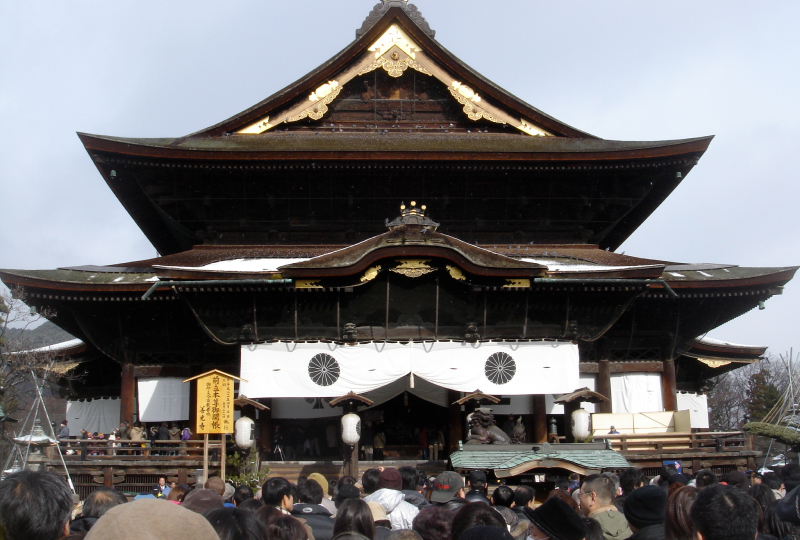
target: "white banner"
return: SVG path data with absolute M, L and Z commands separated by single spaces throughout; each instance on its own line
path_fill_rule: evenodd
M 141 377 L 137 379 L 138 387 L 139 420 L 145 422 L 180 421 L 189 419 L 190 401 L 190 383 L 183 383 L 182 378 L 158 377 Z
M 435 385 L 462 392 L 482 391 L 494 395 L 516 395 L 572 392 L 579 387 L 578 346 L 571 343 L 542 342 L 524 343 L 464 343 L 436 342 L 415 344 L 377 343 L 348 346 L 320 343 L 278 343 L 243 346 L 241 350 L 241 377 L 249 382 L 241 382 L 239 392 L 251 398 L 284 397 L 337 397 L 352 392 L 362 395 L 390 384 L 405 376 L 413 377 L 415 386 L 419 378 Z
M 70 436 L 80 438 L 82 428 L 90 433 L 101 432 L 107 435 L 120 424 L 120 400 L 116 398 L 102 398 L 89 401 L 68 401 L 66 405 L 66 417 L 70 431 Z
M 678 410 L 690 410 L 691 428 L 709 428 L 709 420 L 707 400 L 707 395 L 703 394 L 685 393 L 677 393 L 677 406 Z
M 625 373 L 625 374 L 611 374 L 612 413 L 637 413 L 658 412 L 664 410 L 662 396 L 661 373 Z

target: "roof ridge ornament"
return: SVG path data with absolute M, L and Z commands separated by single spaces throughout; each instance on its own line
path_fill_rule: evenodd
M 390 222 L 388 219 L 384 222 L 388 229 L 392 231 L 405 228 L 410 226 L 428 231 L 436 231 L 440 224 L 435 222 L 429 218 L 425 216 L 426 205 L 422 205 L 418 207 L 416 201 L 411 201 L 408 208 L 403 202 L 400 206 L 401 215 Z
M 430 26 L 416 6 L 408 3 L 408 0 L 381 0 L 381 2 L 375 5 L 364 21 L 361 27 L 356 30 L 356 40 L 367 32 L 391 7 L 397 7 L 402 9 L 417 26 L 432 38 L 435 38 L 435 32 Z

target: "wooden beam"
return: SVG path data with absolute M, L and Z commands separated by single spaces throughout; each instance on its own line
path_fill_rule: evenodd
M 534 443 L 542 443 L 547 441 L 547 429 L 546 404 L 545 395 L 541 394 L 536 394 L 532 395 L 534 413 L 533 440 Z
M 670 358 L 666 358 L 663 363 L 662 386 L 663 403 L 665 411 L 677 411 L 677 396 L 676 379 L 675 362 Z
M 460 393 L 452 390 L 448 390 L 448 403 L 450 403 L 448 410 L 448 431 L 449 435 L 448 440 L 448 454 L 458 450 L 459 444 L 463 439 L 461 404 L 454 403 L 460 399 Z
M 641 361 L 619 362 L 609 362 L 609 369 L 611 373 L 647 372 L 650 373 L 659 372 L 663 372 L 664 367 L 662 361 Z M 599 362 L 580 362 L 579 367 L 580 373 L 593 374 L 599 373 Z
M 601 359 L 598 363 L 598 375 L 596 383 L 596 391 L 600 394 L 609 398 L 609 401 L 597 404 L 596 409 L 597 413 L 612 413 L 611 387 L 610 372 L 610 362 L 606 359 Z
M 135 369 L 133 365 L 129 364 L 123 364 L 121 371 L 120 411 L 120 420 L 129 422 L 132 426 L 133 422 L 133 415 L 135 408 L 135 392 L 136 384 Z
M 189 375 L 191 370 L 186 366 L 136 366 L 133 368 L 135 377 L 185 377 Z

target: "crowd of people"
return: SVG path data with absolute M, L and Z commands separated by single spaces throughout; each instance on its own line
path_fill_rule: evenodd
M 554 489 L 539 494 L 532 485 L 488 487 L 486 473 L 472 470 L 466 478 L 450 470 L 432 478 L 412 467 L 367 469 L 360 480 L 349 476 L 329 480 L 315 472 L 293 484 L 284 478 L 269 478 L 257 492 L 244 485 L 235 488 L 215 475 L 196 488 L 171 483 L 163 475 L 151 493 L 138 495 L 131 503 L 121 492 L 108 488 L 98 489 L 77 505 L 65 480 L 54 472 L 25 470 L 10 475 L 0 483 L 0 538 L 7 540 L 149 539 L 236 540 L 651 540 L 797 540 L 800 536 L 800 466 L 794 464 L 761 476 L 732 471 L 720 477 L 708 470 L 699 471 L 692 479 L 668 466 L 652 481 L 633 467 L 620 472 L 556 478 Z
M 82 459 L 94 455 L 114 455 L 118 453 L 126 454 L 131 453 L 147 455 L 178 455 L 180 448 L 179 441 L 189 441 L 192 437 L 192 432 L 188 426 L 181 427 L 178 423 L 157 422 L 148 424 L 135 421 L 132 426 L 128 421 L 124 421 L 116 428 L 112 429 L 109 433 L 97 432 L 90 432 L 82 428 L 76 442 Z M 59 446 L 65 454 L 70 455 L 77 451 L 69 447 L 70 439 L 70 428 L 67 420 L 63 420 L 58 429 Z M 156 441 L 175 441 L 173 444 Z

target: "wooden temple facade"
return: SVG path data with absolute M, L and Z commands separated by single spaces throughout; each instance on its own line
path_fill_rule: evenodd
M 200 132 L 177 138 L 136 139 L 83 134 L 79 137 L 105 182 L 161 255 L 157 258 L 126 263 L 41 270 L 1 270 L 0 280 L 23 289 L 31 305 L 56 310 L 54 322 L 86 343 L 87 380 L 81 394 L 102 387 L 122 395 L 122 419 L 133 420 L 137 376 L 192 376 L 211 369 L 239 374 L 242 346 L 279 342 L 319 342 L 336 344 L 462 342 L 471 344 L 549 341 L 578 344 L 580 373 L 594 375 L 596 392 L 611 397 L 611 376 L 622 373 L 660 373 L 664 411 L 677 410 L 677 392 L 702 392 L 708 378 L 759 358 L 766 348 L 733 345 L 701 339 L 710 331 L 779 294 L 798 268 L 753 268 L 644 259 L 614 252 L 687 176 L 710 145 L 711 137 L 645 142 L 604 140 L 562 123 L 500 88 L 444 49 L 416 8 L 402 0 L 387 0 L 375 6 L 349 46 L 309 74 L 247 110 Z M 531 394 L 528 436 L 533 443 L 546 440 L 548 427 L 545 394 Z M 452 449 L 464 437 L 461 406 L 451 406 L 449 440 Z M 270 447 L 270 416 L 261 414 L 261 448 Z M 612 412 L 613 402 L 598 404 L 598 412 Z M 464 394 L 451 390 L 451 404 Z M 248 396 L 268 403 L 271 396 Z

